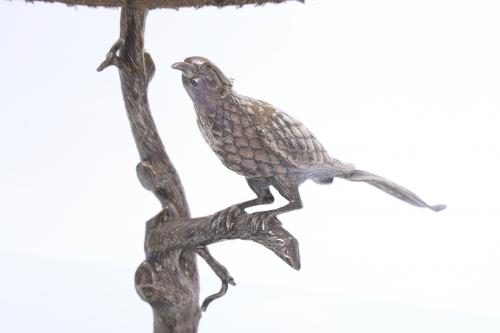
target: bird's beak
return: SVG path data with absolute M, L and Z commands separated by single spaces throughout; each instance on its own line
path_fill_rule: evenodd
M 193 78 L 195 75 L 195 67 L 191 64 L 184 62 L 177 62 L 172 65 L 171 68 L 175 69 L 180 70 L 182 71 L 184 76 L 185 76 L 189 79 Z

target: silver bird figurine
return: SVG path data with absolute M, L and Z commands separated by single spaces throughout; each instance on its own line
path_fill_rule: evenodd
M 352 181 L 365 182 L 397 198 L 415 206 L 428 208 L 437 211 L 444 209 L 446 205 L 429 205 L 411 191 L 384 178 L 368 172 L 356 169 L 354 165 L 342 162 L 330 156 L 323 146 L 303 124 L 267 102 L 240 95 L 234 91 L 232 82 L 216 65 L 206 58 L 194 56 L 172 65 L 173 68 L 181 71 L 183 84 L 194 105 L 197 116 L 197 122 L 204 139 L 226 167 L 245 177 L 249 186 L 258 197 L 236 205 L 241 209 L 274 202 L 274 198 L 270 191 L 271 185 L 289 202 L 285 206 L 265 212 L 270 217 L 303 207 L 298 187 L 306 180 L 310 179 L 319 184 L 331 184 L 336 177 Z

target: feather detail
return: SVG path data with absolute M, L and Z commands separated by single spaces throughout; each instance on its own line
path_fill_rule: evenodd
M 377 175 L 361 170 L 355 170 L 350 173 L 341 177 L 351 181 L 360 181 L 365 182 L 395 197 L 412 205 L 420 207 L 428 208 L 434 211 L 440 211 L 446 208 L 446 205 L 441 204 L 439 205 L 429 205 L 414 193 L 411 191 L 391 181 Z

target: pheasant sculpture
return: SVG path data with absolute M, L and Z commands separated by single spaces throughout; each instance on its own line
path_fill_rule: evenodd
M 266 102 L 240 95 L 233 90 L 232 83 L 217 66 L 205 58 L 196 56 L 187 58 L 182 62 L 174 63 L 172 68 L 182 71 L 182 81 L 185 89 L 193 102 L 197 117 L 198 125 L 205 140 L 226 167 L 245 177 L 249 186 L 256 194 L 257 198 L 238 204 L 238 208 L 243 209 L 257 205 L 273 203 L 274 198 L 270 191 L 271 185 L 289 202 L 285 206 L 265 212 L 269 217 L 301 208 L 302 204 L 298 187 L 306 180 L 310 179 L 319 184 L 330 184 L 336 176 L 350 181 L 360 181 L 365 182 L 395 197 L 415 206 L 429 208 L 436 212 L 445 209 L 445 205 L 429 205 L 412 192 L 386 179 L 368 172 L 356 169 L 354 165 L 342 162 L 330 156 L 323 146 L 305 126 L 284 112 Z

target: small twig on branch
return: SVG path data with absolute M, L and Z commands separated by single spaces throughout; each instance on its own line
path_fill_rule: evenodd
M 221 287 L 220 291 L 216 293 L 205 298 L 205 299 L 202 303 L 201 310 L 205 312 L 209 304 L 216 299 L 221 297 L 225 295 L 228 289 L 228 283 L 236 287 L 236 284 L 225 267 L 216 260 L 209 252 L 207 246 L 203 246 L 196 249 L 196 253 L 202 257 L 215 273 L 221 280 Z
M 224 281 L 222 281 L 222 283 L 220 291 L 216 293 L 205 298 L 206 299 L 202 302 L 201 309 L 204 313 L 206 311 L 210 303 L 216 299 L 217 299 L 223 296 L 227 293 L 228 287 L 228 282 Z
M 124 60 L 120 58 L 118 54 L 119 49 L 123 46 L 124 41 L 121 37 L 112 45 L 106 56 L 106 59 L 97 67 L 97 71 L 102 71 L 106 68 L 112 65 L 116 66 L 117 67 L 122 70 L 129 72 L 131 71 L 131 69 Z

